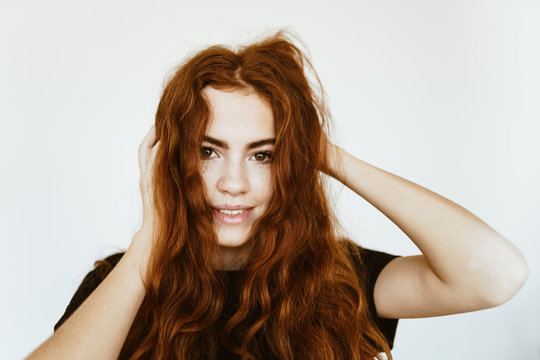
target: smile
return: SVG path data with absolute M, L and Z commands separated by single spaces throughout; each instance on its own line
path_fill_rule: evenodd
M 227 215 L 231 216 L 235 216 L 239 214 L 243 213 L 247 210 L 217 210 L 220 212 Z
M 236 210 L 226 210 L 220 209 L 220 210 L 213 208 L 213 213 L 216 218 L 221 222 L 228 225 L 238 225 L 243 223 L 247 221 L 250 217 L 253 211 L 253 208 L 248 209 Z

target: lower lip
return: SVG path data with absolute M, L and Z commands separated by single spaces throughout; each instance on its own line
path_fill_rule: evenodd
M 222 213 L 215 209 L 213 209 L 213 212 L 217 219 L 221 221 L 222 223 L 230 225 L 238 225 L 243 223 L 247 221 L 251 214 L 253 210 L 253 208 L 250 209 L 242 213 L 235 216 L 230 216 Z

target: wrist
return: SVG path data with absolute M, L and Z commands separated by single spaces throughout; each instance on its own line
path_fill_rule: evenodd
M 340 181 L 341 179 L 342 157 L 344 150 L 337 146 L 333 144 L 329 144 L 327 152 L 327 167 L 324 172 L 331 176 Z
M 134 235 L 128 249 L 125 254 L 130 260 L 138 269 L 140 277 L 143 283 L 146 276 L 147 269 L 147 265 L 150 255 L 152 247 L 152 237 L 151 233 L 148 228 L 142 228 L 134 234 Z

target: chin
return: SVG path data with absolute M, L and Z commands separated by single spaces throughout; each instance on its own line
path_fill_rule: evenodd
M 248 239 L 245 232 L 241 231 L 225 231 L 222 229 L 218 233 L 218 243 L 220 246 L 235 247 L 239 247 L 246 244 Z
M 225 239 L 219 238 L 218 243 L 220 246 L 229 247 L 240 247 L 246 244 L 247 242 L 247 240 L 240 240 L 240 241 L 237 239 Z

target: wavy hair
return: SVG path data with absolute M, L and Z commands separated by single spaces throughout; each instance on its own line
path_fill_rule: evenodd
M 218 359 L 220 345 L 241 356 L 242 360 L 262 358 L 291 359 L 380 359 L 380 351 L 392 359 L 388 344 L 370 316 L 364 290 L 366 278 L 359 277 L 350 256 L 352 248 L 336 233 L 339 225 L 329 205 L 323 176 L 320 171 L 326 164 L 325 141 L 329 118 L 320 81 L 308 58 L 294 43 L 284 30 L 235 50 L 225 46 L 211 46 L 189 56 L 176 70 L 164 89 L 155 118 L 156 135 L 161 144 L 156 155 L 152 182 L 157 220 L 145 283 L 146 295 L 130 329 L 120 355 L 120 359 Z M 276 139 L 272 163 L 273 195 L 265 213 L 256 221 L 247 240 L 251 247 L 250 257 L 239 274 L 238 303 L 231 316 L 220 322 L 221 316 L 230 305 L 226 301 L 232 290 L 224 272 L 214 269 L 212 260 L 219 247 L 200 171 L 200 147 L 209 122 L 210 106 L 202 91 L 207 85 L 222 90 L 254 91 L 268 101 L 273 111 Z M 310 73 L 315 80 L 310 83 Z

